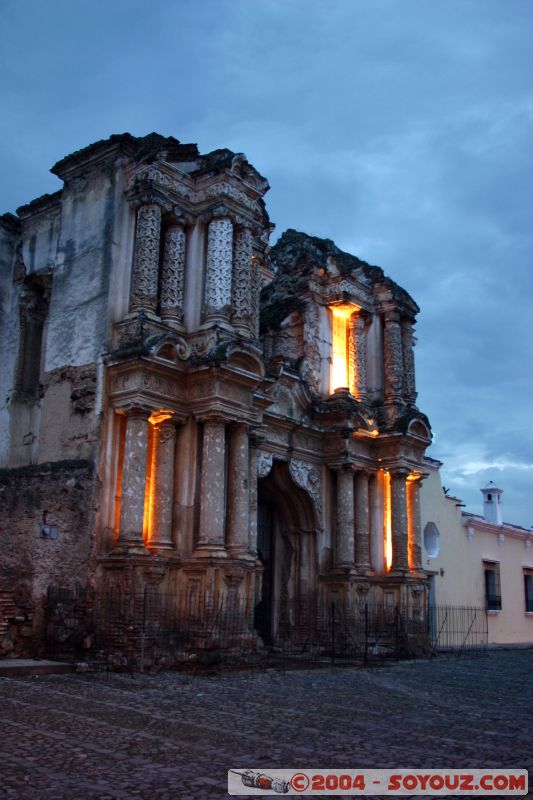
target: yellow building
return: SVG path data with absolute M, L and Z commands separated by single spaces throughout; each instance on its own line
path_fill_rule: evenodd
M 423 540 L 422 545 L 423 565 L 430 577 L 430 603 L 440 606 L 445 605 L 477 607 L 485 609 L 487 614 L 488 642 L 493 644 L 516 643 L 533 643 L 533 531 L 502 522 L 501 503 L 502 490 L 491 482 L 482 489 L 484 515 L 480 516 L 463 511 L 461 499 L 444 494 L 439 471 L 441 463 L 433 459 L 425 458 L 428 477 L 424 480 L 420 495 Z

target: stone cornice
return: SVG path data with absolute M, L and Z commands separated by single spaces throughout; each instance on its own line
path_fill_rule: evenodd
M 63 158 L 52 167 L 50 171 L 61 179 L 67 181 L 80 174 L 112 163 L 120 157 L 133 158 L 138 147 L 138 139 L 127 132 L 123 134 L 113 135 L 107 139 L 98 141 Z
M 263 214 L 263 209 L 258 201 L 261 195 L 257 192 L 245 191 L 236 177 L 226 172 L 213 177 L 203 185 L 199 182 L 195 182 L 190 176 L 163 162 L 155 164 L 143 165 L 130 170 L 128 184 L 131 191 L 139 182 L 149 182 L 154 186 L 166 192 L 168 196 L 177 202 L 186 203 L 192 207 L 210 206 L 217 201 L 224 201 L 233 205 L 236 212 L 242 212 L 243 207 L 255 216 Z
M 462 512 L 462 523 L 463 527 L 477 530 L 481 532 L 507 536 L 533 542 L 533 532 L 519 526 L 515 526 L 511 524 L 504 523 L 500 525 L 489 522 L 485 519 Z
M 6 232 L 15 236 L 19 235 L 21 230 L 20 223 L 19 219 L 14 215 L 8 212 L 0 216 L 0 227 Z
M 19 207 L 17 210 L 17 215 L 23 222 L 32 217 L 40 214 L 59 211 L 61 206 L 62 190 L 58 190 L 57 192 L 40 196 L 29 203 Z

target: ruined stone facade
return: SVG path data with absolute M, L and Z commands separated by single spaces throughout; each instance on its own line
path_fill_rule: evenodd
M 332 243 L 289 230 L 269 249 L 270 224 L 263 199 L 269 184 L 242 156 L 223 149 L 201 156 L 196 146 L 154 134 L 138 139 L 126 133 L 92 145 L 63 159 L 51 170 L 65 183 L 62 189 L 0 218 L 1 352 L 0 436 L 2 525 L 0 600 L 4 597 L 3 652 L 25 652 L 24 633 L 39 641 L 43 601 L 49 586 L 80 587 L 96 596 L 113 586 L 125 593 L 156 587 L 162 593 L 226 594 L 240 598 L 264 641 L 275 641 L 280 621 L 291 602 L 312 595 L 325 605 L 334 597 L 350 604 L 367 597 L 388 603 L 425 600 L 426 577 L 421 565 L 418 491 L 431 430 L 416 406 L 413 349 L 414 300 L 379 269 L 343 252 Z

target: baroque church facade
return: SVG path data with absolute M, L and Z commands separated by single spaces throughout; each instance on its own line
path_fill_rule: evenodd
M 201 155 L 196 146 L 154 134 L 138 138 L 123 133 L 62 158 L 52 169 L 64 187 L 0 218 L 2 391 L 0 396 L 2 540 L 0 567 L 0 641 L 4 652 L 22 652 L 29 636 L 39 637 L 48 587 L 83 587 L 96 595 L 112 589 L 125 594 L 144 590 L 238 597 L 264 641 L 276 641 L 280 620 L 292 603 L 313 596 L 324 607 L 334 599 L 350 606 L 366 598 L 378 603 L 425 605 L 428 581 L 422 565 L 419 490 L 424 474 L 424 453 L 431 439 L 428 420 L 416 405 L 412 328 L 419 308 L 410 296 L 379 269 L 343 252 L 331 242 L 289 230 L 270 248 L 271 225 L 263 199 L 269 184 L 243 156 L 224 149 Z

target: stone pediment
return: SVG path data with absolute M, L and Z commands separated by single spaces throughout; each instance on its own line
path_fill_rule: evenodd
M 303 383 L 294 374 L 282 373 L 274 385 L 268 393 L 269 398 L 273 401 L 269 409 L 269 414 L 274 414 L 286 418 L 299 421 L 308 421 L 311 398 Z

